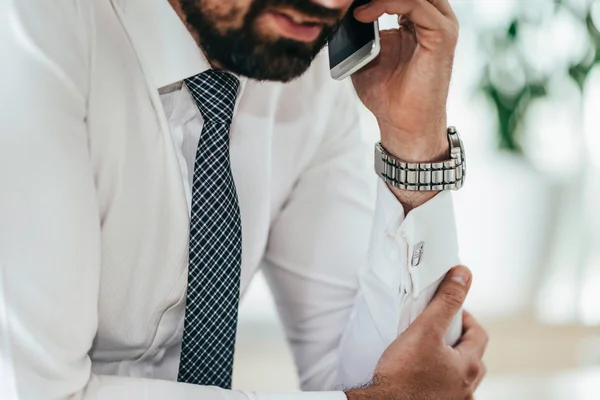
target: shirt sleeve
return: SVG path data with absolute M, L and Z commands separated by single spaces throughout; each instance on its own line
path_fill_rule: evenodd
M 458 263 L 458 250 L 451 194 L 443 192 L 426 204 L 404 215 L 403 207 L 373 171 L 373 148 L 361 141 L 358 101 L 350 85 L 341 85 L 331 103 L 335 105 L 322 143 L 310 165 L 302 173 L 284 207 L 273 224 L 265 264 L 265 275 L 271 286 L 296 362 L 302 388 L 308 390 L 326 390 L 355 387 L 368 382 L 383 351 L 425 308 L 445 273 Z M 460 335 L 461 322 L 458 316 L 448 337 L 453 342 Z M 422 253 L 417 263 L 412 264 L 414 253 L 422 244 Z
M 15 0 L 0 5 L 0 93 L 0 398 L 14 400 L 64 399 L 113 400 L 143 399 L 150 400 L 345 400 L 343 392 L 268 394 L 226 390 L 174 382 L 92 374 L 89 353 L 97 330 L 98 318 L 99 274 L 101 266 L 101 223 L 96 199 L 94 175 L 89 159 L 86 121 L 87 75 L 88 66 L 87 41 L 89 37 L 83 23 L 86 12 L 75 2 L 45 2 Z

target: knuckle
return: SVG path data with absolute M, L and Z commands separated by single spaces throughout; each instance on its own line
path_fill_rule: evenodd
M 459 307 L 463 304 L 465 296 L 464 292 L 457 288 L 447 288 L 443 294 L 442 299 L 447 305 L 454 308 Z
M 466 379 L 466 381 L 470 382 L 474 382 L 480 374 L 482 371 L 482 365 L 483 364 L 478 361 L 471 361 L 468 365 L 466 373 L 467 374 Z
M 422 2 L 427 0 L 409 0 L 405 3 L 407 3 L 407 8 L 411 10 L 415 10 L 423 7 L 423 3 Z
M 431 34 L 429 38 L 430 42 L 434 44 L 436 46 L 440 48 L 444 48 L 446 43 L 448 43 L 447 35 L 442 31 L 436 31 Z
M 472 382 L 468 379 L 464 379 L 460 382 L 462 383 L 461 386 L 462 392 L 463 392 L 465 396 L 467 396 L 471 394 L 471 390 L 470 389 L 472 385 Z

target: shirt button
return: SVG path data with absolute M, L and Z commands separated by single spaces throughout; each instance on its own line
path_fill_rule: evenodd
M 420 264 L 424 251 L 424 242 L 419 242 L 415 247 L 414 245 L 412 260 L 412 267 L 416 267 Z

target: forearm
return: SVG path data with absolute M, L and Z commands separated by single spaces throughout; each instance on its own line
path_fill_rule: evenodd
M 345 392 L 348 400 L 388 400 L 389 398 L 383 390 L 377 388 L 371 387 L 366 387 L 364 388 L 352 389 Z M 392 400 L 401 400 L 395 398 Z
M 409 400 L 404 397 L 402 393 L 392 392 L 386 387 L 382 387 L 375 384 L 371 384 L 362 388 L 352 389 L 345 392 L 348 400 Z

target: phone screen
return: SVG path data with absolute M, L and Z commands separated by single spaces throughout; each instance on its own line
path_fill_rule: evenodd
M 338 65 L 367 44 L 375 40 L 375 33 L 373 23 L 363 23 L 356 20 L 353 15 L 354 9 L 369 2 L 371 0 L 356 0 L 351 6 L 339 29 L 329 42 L 329 49 L 330 65 L 332 68 Z

